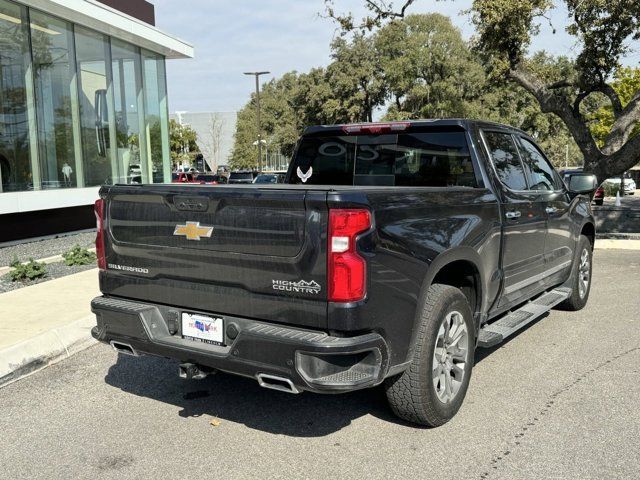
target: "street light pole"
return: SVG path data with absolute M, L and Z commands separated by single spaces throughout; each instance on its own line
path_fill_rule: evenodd
M 262 151 L 261 132 L 260 109 L 260 99 L 259 76 L 271 73 L 268 71 L 259 71 L 257 72 L 244 72 L 245 75 L 251 75 L 255 76 L 256 99 L 257 115 L 257 130 L 258 140 L 257 138 L 258 146 L 258 170 L 261 174 L 262 170 Z

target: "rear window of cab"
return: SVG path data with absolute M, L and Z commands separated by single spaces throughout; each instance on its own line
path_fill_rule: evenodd
M 336 135 L 303 137 L 298 147 L 294 165 L 290 177 L 290 183 L 298 184 L 302 183 L 318 185 L 358 185 L 447 187 L 456 186 L 477 187 L 476 176 L 467 143 L 466 134 L 462 131 L 427 131 L 427 132 L 369 135 Z

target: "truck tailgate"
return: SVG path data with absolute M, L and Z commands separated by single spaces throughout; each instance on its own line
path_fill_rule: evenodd
M 195 308 L 221 314 L 225 313 L 298 325 L 326 328 L 326 246 L 321 239 L 326 239 L 327 209 L 325 191 L 298 189 L 261 189 L 256 187 L 143 185 L 139 186 L 117 186 L 105 188 L 102 193 L 106 201 L 106 242 L 107 270 L 101 273 L 101 289 L 105 294 L 170 305 L 186 309 Z

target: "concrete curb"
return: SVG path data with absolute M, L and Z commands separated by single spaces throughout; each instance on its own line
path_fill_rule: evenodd
M 595 249 L 598 250 L 619 249 L 622 250 L 633 250 L 637 251 L 640 250 L 640 240 L 630 239 L 620 240 L 622 239 L 598 239 L 597 237 L 595 244 Z
M 50 330 L 0 351 L 0 388 L 69 357 L 97 343 L 91 336 L 90 331 L 95 324 L 95 316 L 91 315 L 66 325 Z

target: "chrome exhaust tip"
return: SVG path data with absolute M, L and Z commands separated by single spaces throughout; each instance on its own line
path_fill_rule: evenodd
M 119 353 L 120 353 L 133 356 L 139 356 L 139 355 L 131 345 L 121 342 L 111 340 L 110 345 Z
M 261 387 L 294 394 L 299 394 L 300 392 L 293 383 L 290 379 L 283 377 L 267 374 L 257 374 L 256 377 L 258 382 Z

